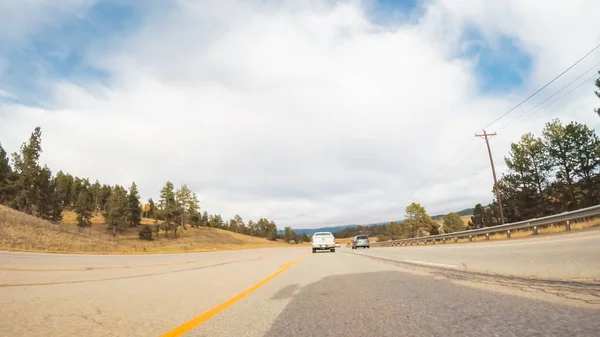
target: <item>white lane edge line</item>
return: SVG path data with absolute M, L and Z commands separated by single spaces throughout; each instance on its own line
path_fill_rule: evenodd
M 408 260 L 402 260 L 402 261 L 410 263 L 426 265 L 435 266 L 445 267 L 450 268 L 458 268 L 458 266 L 454 265 L 444 264 L 434 263 L 422 261 Z

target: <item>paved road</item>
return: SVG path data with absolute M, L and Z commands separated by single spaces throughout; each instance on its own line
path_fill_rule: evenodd
M 0 253 L 0 336 L 159 336 L 179 328 L 190 336 L 314 336 L 365 336 L 597 336 L 600 326 L 600 283 L 529 279 L 478 274 L 464 271 L 459 268 L 433 268 L 429 265 L 406 264 L 405 260 L 453 265 L 461 258 L 474 267 L 481 256 L 489 254 L 493 272 L 507 264 L 513 264 L 547 245 L 577 254 L 572 245 L 587 253 L 586 239 L 546 243 L 538 243 L 549 238 L 530 239 L 527 247 L 503 246 L 505 250 L 521 249 L 519 257 L 499 253 L 502 242 L 487 250 L 476 244 L 460 247 L 383 248 L 358 251 L 343 248 L 334 253 L 311 254 L 308 247 L 188 254 L 140 256 L 96 256 Z M 562 259 L 553 267 L 547 258 L 545 270 L 565 267 Z M 578 275 L 594 276 L 594 272 L 574 273 L 570 272 L 553 276 Z M 578 238 L 580 233 L 551 238 Z M 600 256 L 598 240 L 595 245 L 595 256 Z M 522 265 L 509 273 L 518 275 Z
M 359 248 L 355 251 L 360 254 L 418 264 L 506 275 L 552 279 L 591 281 L 600 281 L 600 230 L 594 229 L 589 231 L 524 239 L 482 242 L 471 244 L 440 244 L 425 246 L 388 247 L 376 248 L 365 250 Z

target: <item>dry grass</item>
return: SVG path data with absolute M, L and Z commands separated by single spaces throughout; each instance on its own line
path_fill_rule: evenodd
M 595 219 L 587 220 L 576 222 L 571 224 L 571 231 L 581 230 L 594 227 L 600 226 L 600 217 Z M 563 225 L 558 225 L 556 226 L 552 225 L 544 227 L 538 229 L 538 234 L 541 235 L 555 234 L 559 233 L 566 232 L 566 227 L 563 223 Z M 533 236 L 533 230 L 519 230 L 511 233 L 511 239 L 525 238 L 528 237 Z M 496 233 L 489 236 L 489 241 L 496 240 L 507 240 L 507 236 L 505 232 L 500 233 Z M 486 241 L 484 236 L 473 237 L 473 242 L 480 241 Z M 460 238 L 457 243 L 464 243 L 469 242 L 469 238 Z M 448 243 L 453 243 L 455 240 L 447 240 Z
M 571 222 L 571 230 L 574 231 L 589 229 L 595 227 L 600 227 L 600 217 L 598 218 L 581 220 L 576 222 Z M 559 225 L 551 225 L 538 228 L 538 235 L 551 235 L 566 232 L 566 227 L 564 223 Z M 533 236 L 533 229 L 523 229 L 525 230 L 513 231 L 511 234 L 511 239 L 518 239 Z M 459 238 L 456 243 L 463 243 L 487 241 L 484 234 L 479 236 L 473 237 L 471 242 L 468 238 Z M 489 236 L 489 241 L 508 240 L 506 232 L 499 232 Z M 446 244 L 450 244 L 455 243 L 453 238 L 446 240 Z M 426 236 L 419 239 L 426 239 Z
M 178 238 L 166 237 L 163 233 L 153 241 L 143 241 L 138 238 L 136 228 L 132 228 L 114 238 L 105 232 L 102 217 L 94 217 L 92 229 L 86 229 L 84 233 L 79 233 L 73 212 L 65 212 L 65 224 L 57 225 L 13 210 L 0 204 L 0 249 L 26 251 L 76 253 L 168 253 L 197 252 L 277 247 L 287 247 L 296 246 L 281 242 L 276 242 L 213 228 L 188 228 L 179 232 Z
M 92 224 L 91 229 L 99 231 L 105 231 L 105 223 L 104 218 L 101 213 L 96 214 L 90 219 Z M 77 220 L 77 214 L 73 211 L 62 211 L 63 218 L 62 223 L 65 225 L 70 226 L 76 228 Z M 147 218 L 142 218 L 141 223 L 143 226 L 144 224 L 153 225 L 155 220 Z M 159 223 L 163 223 L 160 220 Z

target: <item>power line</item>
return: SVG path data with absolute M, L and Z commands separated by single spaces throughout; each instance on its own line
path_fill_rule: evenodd
M 444 175 L 440 175 L 440 171 L 441 173 L 446 174 L 453 171 L 445 171 L 447 170 L 442 171 L 441 169 L 437 169 L 433 175 L 423 182 L 416 188 L 411 191 L 410 194 L 406 194 L 407 199 L 412 199 L 416 193 L 420 191 L 425 185 L 430 184 L 437 184 Z M 439 168 L 446 168 L 448 163 L 456 162 L 461 163 L 471 156 L 476 150 L 478 150 L 481 145 L 479 142 L 475 147 L 464 156 L 463 156 L 458 160 L 454 160 L 455 155 L 443 162 L 447 164 Z M 467 146 L 462 146 L 461 151 L 467 148 Z M 472 141 L 465 145 L 471 145 Z M 458 150 L 455 154 L 460 152 Z M 456 170 L 456 167 L 452 168 Z
M 558 79 L 600 47 L 600 43 L 593 48 L 578 60 L 539 89 L 506 112 L 482 128 L 483 129 L 487 128 L 506 116 L 515 110 L 528 101 L 547 87 Z M 440 171 L 441 168 L 444 168 L 450 161 L 448 160 L 443 161 L 446 165 L 438 166 L 433 172 L 433 174 L 422 183 L 414 190 L 413 190 L 409 196 L 411 198 L 424 186 L 429 183 L 432 179 L 438 177 L 436 173 Z M 471 142 L 470 140 L 463 145 L 448 158 L 450 159 L 460 152 L 467 148 L 468 144 L 469 146 Z M 565 96 L 574 90 L 574 89 L 559 98 L 559 99 Z M 558 99 L 546 106 L 546 107 L 552 104 L 558 100 Z M 575 87 L 577 88 L 583 84 L 583 83 Z M 468 155 L 470 156 L 475 149 Z
M 515 119 L 509 122 L 500 128 L 499 130 L 501 130 L 509 126 L 540 106 L 547 101 L 558 94 L 565 89 L 578 80 L 591 71 L 596 69 L 596 67 L 600 65 L 600 62 L 599 62 L 584 72 L 579 76 L 564 86 L 562 88 L 546 98 L 535 106 L 525 112 Z M 560 96 L 563 97 L 565 96 Z
M 458 151 L 457 151 L 451 156 L 449 156 L 448 160 L 444 160 L 445 165 L 438 166 L 434 171 L 432 175 L 426 180 L 422 183 L 414 190 L 411 192 L 410 197 L 411 197 L 422 188 L 422 187 L 431 182 L 431 180 L 437 177 L 438 177 L 440 170 L 441 172 L 444 167 L 445 169 L 450 162 L 451 164 L 451 159 L 458 153 L 462 151 L 467 148 L 467 146 L 471 144 L 472 142 L 473 141 L 465 143 Z
M 597 49 L 600 48 L 600 44 L 598 44 L 578 60 L 561 73 L 552 79 L 552 80 L 525 99 L 505 113 L 484 127 L 483 129 L 487 128 L 516 109 L 525 103 L 536 95 L 555 81 L 579 63 Z M 421 184 L 411 193 L 411 197 L 422 188 L 422 187 L 430 182 L 430 180 L 436 177 L 435 173 L 446 166 L 442 166 L 437 168 L 433 173 L 434 175 L 429 177 L 428 179 Z M 471 142 L 467 142 L 463 145 L 456 151 L 453 154 L 450 158 L 454 157 L 458 153 L 466 148 Z M 445 161 L 446 164 L 449 161 Z
M 584 84 L 585 84 L 591 80 L 595 80 L 598 75 L 595 74 L 583 81 L 573 88 L 567 92 L 543 107 L 529 116 L 528 118 L 530 118 L 534 116 L 541 111 L 547 108 L 564 97 L 568 95 L 574 91 L 579 88 Z
M 532 94 L 512 108 L 497 118 L 487 125 L 482 128 L 483 129 L 487 128 L 495 123 L 513 111 L 518 108 L 551 84 L 571 69 L 578 64 L 584 59 L 597 49 L 600 48 L 600 43 L 592 49 L 582 57 L 574 63 L 561 73 L 555 77 L 549 82 Z

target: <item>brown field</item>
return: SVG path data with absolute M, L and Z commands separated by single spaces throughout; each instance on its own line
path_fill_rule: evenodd
M 155 253 L 203 252 L 208 251 L 279 247 L 292 247 L 297 245 L 284 243 L 279 241 L 275 242 L 215 228 L 193 228 L 189 227 L 185 230 L 180 230 L 178 237 L 167 238 L 162 231 L 159 237 L 152 241 L 141 241 L 137 235 L 137 228 L 132 228 L 114 238 L 110 234 L 106 233 L 102 217 L 98 215 L 92 219 L 92 228 L 87 228 L 79 232 L 73 212 L 64 212 L 64 224 L 53 224 L 47 221 L 21 213 L 4 206 L 0 205 L 0 249 L 19 251 L 26 251 L 72 253 L 130 253 L 134 254 Z

